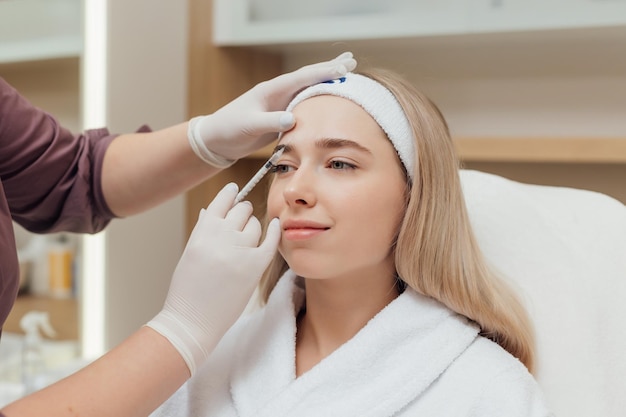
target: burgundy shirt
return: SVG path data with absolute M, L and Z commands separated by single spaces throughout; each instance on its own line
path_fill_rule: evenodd
M 4 80 L 0 76 L 0 330 L 13 305 L 19 286 L 19 275 L 17 253 L 12 220 L 33 232 L 40 233 L 61 231 L 95 233 L 103 229 L 114 216 L 106 204 L 101 187 L 101 172 L 104 153 L 114 137 L 105 129 L 91 130 L 79 135 L 74 135 L 63 127 L 49 114 L 33 106 Z

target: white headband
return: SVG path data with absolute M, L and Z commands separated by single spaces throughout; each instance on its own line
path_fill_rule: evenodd
M 413 180 L 415 163 L 415 143 L 409 122 L 400 105 L 393 94 L 383 86 L 369 77 L 348 72 L 346 75 L 337 79 L 313 85 L 300 92 L 289 104 L 286 110 L 290 111 L 298 104 L 308 98 L 321 95 L 332 95 L 348 99 L 361 106 L 365 111 L 369 113 L 386 134 L 394 147 L 411 180 Z

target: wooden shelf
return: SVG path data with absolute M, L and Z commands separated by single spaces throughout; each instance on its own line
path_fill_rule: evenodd
M 456 138 L 454 141 L 460 158 L 467 162 L 498 162 L 537 163 L 589 163 L 626 164 L 626 138 Z M 275 145 L 273 143 L 254 153 L 249 158 L 268 159 Z
M 622 164 L 626 163 L 626 138 L 457 138 L 455 142 L 460 158 L 465 161 L 480 162 L 531 162 L 544 163 L 593 163 Z

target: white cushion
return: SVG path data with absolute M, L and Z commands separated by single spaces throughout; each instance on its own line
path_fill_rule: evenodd
M 624 416 L 626 407 L 626 206 L 611 197 L 594 192 L 569 188 L 524 184 L 479 171 L 461 170 L 461 178 L 470 218 L 479 243 L 488 261 L 516 287 L 532 318 L 537 336 L 537 379 L 542 387 L 548 402 L 557 416 Z

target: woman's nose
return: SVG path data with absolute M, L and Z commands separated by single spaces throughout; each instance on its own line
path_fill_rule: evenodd
M 291 177 L 283 192 L 286 203 L 291 206 L 314 206 L 316 202 L 316 197 L 314 189 L 314 175 L 305 169 L 299 168 Z

